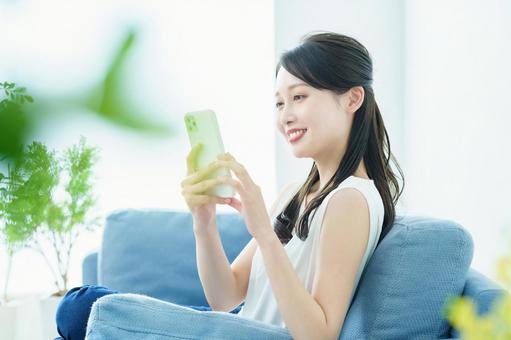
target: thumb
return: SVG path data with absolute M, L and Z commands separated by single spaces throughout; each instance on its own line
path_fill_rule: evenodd
M 230 199 L 231 201 L 227 204 L 229 205 L 235 209 L 239 212 L 241 213 L 243 207 L 241 201 L 234 197 L 231 197 Z

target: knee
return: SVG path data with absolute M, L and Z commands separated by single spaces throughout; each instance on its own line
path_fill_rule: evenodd
M 99 298 L 105 295 L 116 293 L 119 291 L 112 290 L 105 287 L 93 285 L 85 285 L 80 287 L 75 287 L 69 290 L 59 303 L 56 314 L 57 329 L 60 336 L 67 340 L 84 339 L 89 314 L 93 303 Z

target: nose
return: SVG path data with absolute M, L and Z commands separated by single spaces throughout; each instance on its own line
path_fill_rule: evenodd
M 294 111 L 287 106 L 286 106 L 280 110 L 279 115 L 279 121 L 281 125 L 285 128 L 290 123 L 294 121 L 296 117 L 295 116 Z

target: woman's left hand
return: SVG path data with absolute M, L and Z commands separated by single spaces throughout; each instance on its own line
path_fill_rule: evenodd
M 255 184 L 243 165 L 236 161 L 234 157 L 229 152 L 218 156 L 218 161 L 220 165 L 233 171 L 237 178 L 223 177 L 224 181 L 223 183 L 231 185 L 240 196 L 240 201 L 233 196 L 228 204 L 240 212 L 244 218 L 249 233 L 256 239 L 261 237 L 265 237 L 270 233 L 274 232 L 272 227 L 270 218 L 267 211 L 261 191 L 259 186 Z

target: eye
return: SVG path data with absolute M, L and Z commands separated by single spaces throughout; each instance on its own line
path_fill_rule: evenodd
M 277 107 L 275 108 L 278 108 L 284 103 L 280 102 L 277 102 L 275 106 Z M 295 99 L 298 97 L 306 98 L 306 96 L 304 95 L 295 95 L 294 98 Z

